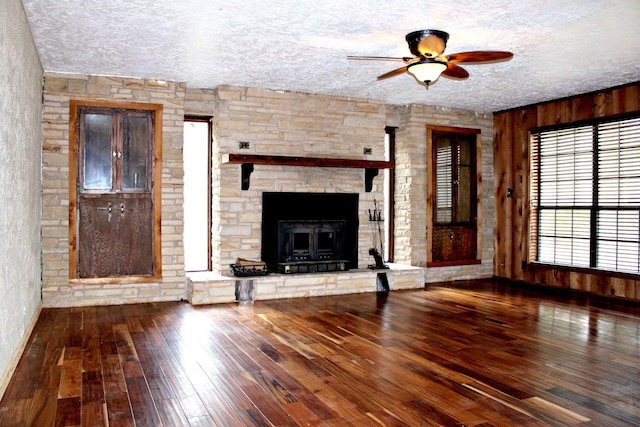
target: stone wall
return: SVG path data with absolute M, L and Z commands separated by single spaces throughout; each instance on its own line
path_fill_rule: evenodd
M 188 298 L 187 280 L 183 268 L 182 146 L 184 115 L 213 116 L 212 165 L 212 270 L 206 280 L 217 277 L 224 282 L 232 278 L 229 265 L 239 258 L 260 259 L 262 192 L 316 192 L 359 193 L 359 269 L 374 262 L 368 252 L 372 240 L 367 213 L 375 201 L 383 205 L 383 179 L 381 173 L 374 179 L 372 192 L 364 192 L 364 169 L 263 165 L 255 165 L 249 189 L 241 190 L 241 165 L 226 162 L 229 154 L 271 155 L 385 161 L 384 126 L 396 126 L 395 264 L 424 268 L 426 257 L 426 186 L 427 182 L 426 129 L 427 124 L 480 128 L 483 142 L 482 264 L 473 266 L 430 268 L 425 276 L 425 282 L 491 276 L 493 219 L 492 162 L 492 115 L 420 105 L 390 106 L 380 101 L 241 87 L 221 86 L 215 89 L 187 89 L 181 83 L 111 77 L 46 74 L 44 95 L 43 186 L 43 299 L 46 306 L 64 306 L 94 304 L 111 304 Z M 117 100 L 163 104 L 162 225 L 162 279 L 160 283 L 78 284 L 69 282 L 68 178 L 69 164 L 69 99 Z M 224 289 L 224 295 L 230 295 L 230 289 Z
M 495 204 L 493 186 L 493 117 L 491 113 L 483 113 L 422 105 L 410 105 L 397 108 L 396 117 L 398 128 L 396 135 L 395 238 L 394 262 L 424 267 L 427 259 L 427 186 L 428 168 L 426 142 L 426 126 L 431 125 L 472 128 L 481 129 L 482 151 L 482 224 L 479 224 L 479 235 L 482 243 L 481 264 L 445 267 L 431 267 L 426 269 L 425 282 L 432 282 L 458 280 L 491 276 L 493 265 L 493 233 L 495 221 Z
M 43 199 L 42 241 L 43 249 L 43 274 L 42 293 L 44 306 L 73 306 L 99 304 L 114 304 L 183 299 L 185 292 L 183 245 L 183 175 L 182 152 L 185 85 L 181 83 L 116 77 L 46 74 L 43 99 L 44 133 L 42 153 Z M 69 283 L 69 168 L 76 165 L 69 165 L 69 103 L 70 99 L 137 102 L 163 104 L 162 129 L 162 191 L 161 202 L 162 280 L 157 283 L 137 283 L 109 284 Z
M 368 209 L 373 209 L 373 200 L 383 201 L 382 174 L 375 178 L 372 192 L 364 192 L 364 169 L 303 167 L 267 165 L 256 165 L 251 177 L 250 189 L 243 191 L 240 187 L 240 165 L 224 163 L 225 155 L 230 153 L 370 160 L 384 160 L 385 104 L 379 101 L 239 87 L 222 86 L 216 89 L 216 101 L 213 125 L 213 152 L 214 162 L 213 191 L 213 272 L 228 274 L 230 264 L 238 258 L 260 259 L 262 192 L 286 192 L 359 193 L 360 227 L 358 238 L 360 269 L 373 261 L 367 251 L 371 245 L 371 233 L 368 222 Z M 249 143 L 249 149 L 239 149 L 239 142 Z M 364 148 L 371 148 L 371 155 L 364 155 Z

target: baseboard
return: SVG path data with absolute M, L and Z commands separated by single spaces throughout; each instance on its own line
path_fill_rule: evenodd
M 0 400 L 1 400 L 5 392 L 16 369 L 22 355 L 25 349 L 33 331 L 42 309 L 42 301 L 40 301 L 24 333 L 20 342 L 0 379 Z

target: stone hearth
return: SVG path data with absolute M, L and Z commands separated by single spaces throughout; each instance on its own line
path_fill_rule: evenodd
M 395 264 L 390 264 L 388 270 L 379 270 L 361 269 L 342 272 L 302 274 L 291 275 L 283 274 L 271 274 L 267 276 L 251 278 L 256 300 L 261 300 L 347 294 L 377 291 L 378 274 L 385 274 L 390 290 L 411 289 L 416 289 L 424 287 L 424 268 Z M 240 281 L 244 279 L 219 275 L 208 272 L 201 273 L 189 273 L 187 283 L 187 300 L 194 305 L 232 302 L 236 300 L 236 287 Z

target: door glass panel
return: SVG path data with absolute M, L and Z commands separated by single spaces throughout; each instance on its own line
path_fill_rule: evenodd
M 459 144 L 459 157 L 458 161 L 460 166 L 472 166 L 472 147 L 470 141 L 467 139 L 458 138 L 460 139 Z
M 456 222 L 472 222 L 472 177 L 472 166 L 472 147 L 469 140 L 460 138 L 458 153 L 458 175 L 457 179 L 458 187 L 458 191 L 456 215 Z
M 112 119 L 111 115 L 97 114 L 86 114 L 84 121 L 84 157 L 83 161 L 84 171 L 84 179 L 83 188 L 93 190 L 110 190 L 112 187 L 112 151 L 111 147 L 112 133 Z
M 436 169 L 435 180 L 436 196 L 435 200 L 436 218 L 436 223 L 450 223 L 452 220 L 452 162 L 451 143 L 449 138 L 437 138 L 436 147 Z
M 471 191 L 471 167 L 459 165 L 458 188 L 458 193 L 456 215 L 457 217 L 455 222 L 461 223 L 462 222 L 471 222 L 472 218 L 471 215 L 471 202 L 472 198 Z
M 122 189 L 147 189 L 148 136 L 147 117 L 124 116 L 123 121 L 122 158 Z

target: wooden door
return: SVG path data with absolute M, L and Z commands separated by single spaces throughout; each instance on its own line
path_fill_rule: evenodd
M 433 233 L 432 252 L 432 261 L 439 261 L 474 260 L 476 257 L 476 228 L 470 225 L 459 225 L 455 226 L 435 225 Z
M 82 277 L 108 277 L 126 275 L 149 275 L 153 273 L 153 257 L 148 255 L 153 252 L 152 229 L 153 222 L 151 200 L 145 197 L 117 197 L 99 196 L 97 197 L 80 197 L 79 202 L 79 269 Z
M 153 111 L 144 111 L 86 107 L 79 110 L 79 144 L 77 193 L 78 243 L 78 278 L 88 278 L 140 275 L 153 275 L 154 269 L 153 158 Z
M 432 173 L 431 177 L 433 186 L 431 206 L 433 211 L 432 217 L 431 262 L 450 262 L 475 260 L 477 256 L 477 222 L 476 135 L 468 132 L 458 133 L 451 131 L 440 131 L 431 133 L 432 154 L 431 165 Z

